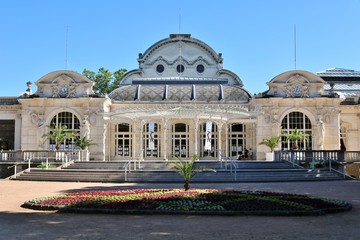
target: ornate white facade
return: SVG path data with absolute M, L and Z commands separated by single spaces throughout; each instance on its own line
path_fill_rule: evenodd
M 18 98 L 0 98 L 0 139 L 9 138 L 3 129 L 9 124 L 14 127 L 12 138 L 3 143 L 2 148 L 27 150 L 48 149 L 54 147 L 48 142 L 41 144 L 41 136 L 48 130 L 45 126 L 53 124 L 65 124 L 71 129 L 78 131 L 81 136 L 89 136 L 95 145 L 90 146 L 91 158 L 95 160 L 148 159 L 168 159 L 176 155 L 190 159 L 195 153 L 202 159 L 216 159 L 227 156 L 236 156 L 247 149 L 254 153 L 253 159 L 265 159 L 266 147 L 258 144 L 264 139 L 276 134 L 284 136 L 293 130 L 298 129 L 309 134 L 311 140 L 300 144 L 303 149 L 324 150 L 337 150 L 345 146 L 347 150 L 359 151 L 360 147 L 359 130 L 359 108 L 357 104 L 346 105 L 337 92 L 327 89 L 327 84 L 323 78 L 310 72 L 299 70 L 288 71 L 277 76 L 266 84 L 270 87 L 266 92 L 254 96 L 245 89 L 242 81 L 235 73 L 223 68 L 223 58 L 221 53 L 217 53 L 205 43 L 186 34 L 171 34 L 168 38 L 158 41 L 138 57 L 139 68 L 126 73 L 120 81 L 119 87 L 107 96 L 99 96 L 92 91 L 93 82 L 82 75 L 71 71 L 56 71 L 45 75 L 36 82 L 37 89 L 34 95 L 28 88 L 28 93 Z M 284 149 L 291 149 L 291 143 L 284 142 L 277 147 Z M 63 144 L 63 148 L 74 148 L 72 141 Z

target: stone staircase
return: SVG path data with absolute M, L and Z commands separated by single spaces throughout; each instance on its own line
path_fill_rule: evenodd
M 183 182 L 183 178 L 178 173 L 171 169 L 172 166 L 163 161 L 142 161 L 135 171 L 132 164 L 132 170 L 126 174 L 127 180 L 125 181 L 125 173 L 124 169 L 125 161 L 119 161 L 99 162 L 91 161 L 89 162 L 76 162 L 66 168 L 60 169 L 40 169 L 32 168 L 30 172 L 25 172 L 18 176 L 13 180 L 46 181 L 76 182 L 131 182 L 176 183 Z M 195 165 L 211 167 L 217 171 L 213 172 L 208 171 L 199 173 L 193 178 L 192 182 L 216 183 L 237 182 L 276 182 L 283 181 L 287 182 L 292 181 L 320 181 L 341 180 L 345 178 L 335 173 L 324 170 L 309 171 L 308 169 L 297 168 L 286 162 L 245 161 L 237 161 L 238 167 L 235 175 L 234 171 L 230 172 L 230 165 L 225 166 L 225 162 L 222 163 L 222 169 L 219 162 L 211 161 L 199 161 Z

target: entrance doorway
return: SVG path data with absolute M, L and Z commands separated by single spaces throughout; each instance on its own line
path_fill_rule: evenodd
M 213 123 L 212 122 L 211 135 L 211 150 L 205 150 L 206 134 L 206 123 L 202 123 L 200 127 L 200 157 L 203 158 L 217 158 L 218 154 L 218 132 L 217 125 Z
M 183 158 L 188 158 L 189 156 L 189 126 L 186 124 L 181 123 L 177 123 L 177 124 L 172 125 L 172 152 L 174 156 L 177 156 Z
M 154 123 L 152 129 L 149 129 L 149 124 L 145 124 L 143 127 L 143 144 L 144 148 L 143 157 L 146 159 L 156 159 L 160 157 L 161 148 L 160 147 L 161 140 L 160 135 L 160 127 L 161 126 L 156 123 Z M 152 138 L 150 142 L 149 138 Z
M 229 150 L 230 156 L 236 157 L 240 155 L 241 156 L 245 158 L 246 142 L 246 133 L 245 126 L 244 124 L 240 124 L 234 123 L 236 124 L 231 124 L 229 134 Z
M 132 126 L 126 123 L 121 123 L 123 124 L 117 124 L 115 130 L 115 156 L 117 156 L 121 158 L 127 158 L 132 156 Z

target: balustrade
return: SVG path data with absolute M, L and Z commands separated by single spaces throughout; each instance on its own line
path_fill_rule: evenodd
M 30 159 L 52 159 L 56 162 L 65 162 L 66 158 L 70 160 L 83 161 L 89 161 L 89 152 L 86 150 L 75 150 L 71 151 L 61 150 L 57 151 L 51 150 L 24 150 L 6 151 L 2 150 L 0 153 L 0 161 L 9 162 L 18 162 L 27 161 Z

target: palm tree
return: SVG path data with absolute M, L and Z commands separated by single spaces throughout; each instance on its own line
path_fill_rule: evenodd
M 279 143 L 281 139 L 281 137 L 279 136 L 271 136 L 270 138 L 264 139 L 263 140 L 263 141 L 258 144 L 263 145 L 264 145 L 270 148 L 271 152 L 272 153 Z
M 184 189 L 186 191 L 190 189 L 190 183 L 192 179 L 197 173 L 205 171 L 211 171 L 216 172 L 216 170 L 206 167 L 199 167 L 195 168 L 195 161 L 196 157 L 195 154 L 193 158 L 191 161 L 187 162 L 183 161 L 180 157 L 176 156 L 175 156 L 178 160 L 179 161 L 174 161 L 169 163 L 173 165 L 173 169 L 175 169 L 184 179 L 185 180 Z
M 83 136 L 85 137 L 82 137 L 76 140 L 75 145 L 79 147 L 82 150 L 87 150 L 89 146 L 94 145 L 92 142 L 92 139 L 87 138 L 89 137 Z
M 309 137 L 308 138 L 308 134 L 306 134 L 300 131 L 296 128 L 295 130 L 290 133 L 286 135 L 286 141 L 290 141 L 293 142 L 293 148 L 294 150 L 298 150 L 299 147 L 298 142 L 301 141 L 308 141 Z
M 68 130 L 66 125 L 60 124 L 62 125 L 49 125 L 45 126 L 48 127 L 50 131 L 42 136 L 43 142 L 43 144 L 46 140 L 50 140 L 55 142 L 55 149 L 58 150 L 60 149 L 61 144 L 65 142 L 66 140 L 71 139 L 77 137 L 78 134 L 74 131 L 72 130 Z

